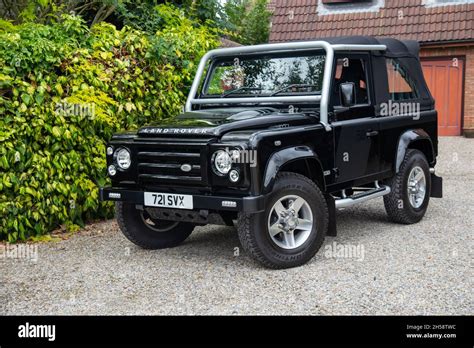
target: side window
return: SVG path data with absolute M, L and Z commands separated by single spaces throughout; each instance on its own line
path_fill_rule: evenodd
M 350 82 L 355 84 L 355 96 L 356 104 L 362 105 L 369 103 L 369 93 L 367 83 L 367 63 L 366 59 L 341 57 L 337 59 L 335 75 L 335 80 L 334 99 L 335 105 L 341 105 L 340 84 Z
M 395 59 L 387 59 L 386 62 L 388 78 L 388 83 L 390 99 L 394 101 L 414 99 L 418 98 L 418 93 L 414 87 L 414 83 L 410 78 L 405 70 L 400 66 L 399 62 Z

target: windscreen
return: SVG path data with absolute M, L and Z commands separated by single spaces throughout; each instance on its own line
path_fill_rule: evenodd
M 211 65 L 210 77 L 203 90 L 203 96 L 222 97 L 232 97 L 265 96 L 317 94 L 321 93 L 325 60 L 325 54 L 314 54 L 303 55 L 299 52 L 298 56 L 287 56 L 243 57 L 231 59 L 218 60 Z

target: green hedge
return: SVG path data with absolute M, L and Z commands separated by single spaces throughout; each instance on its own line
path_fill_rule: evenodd
M 205 52 L 218 44 L 216 33 L 187 19 L 174 7 L 162 5 L 157 10 L 162 12 L 169 23 L 151 37 L 140 31 L 126 27 L 119 31 L 113 25 L 102 23 L 88 29 L 79 17 L 66 15 L 50 26 L 28 23 L 16 27 L 0 21 L 0 238 L 12 242 L 42 235 L 63 224 L 72 232 L 88 221 L 112 216 L 112 205 L 98 202 L 98 187 L 107 184 L 105 161 L 105 143 L 115 131 L 134 129 L 148 122 L 172 117 L 178 113 L 184 102 L 186 89 L 191 83 L 198 60 Z

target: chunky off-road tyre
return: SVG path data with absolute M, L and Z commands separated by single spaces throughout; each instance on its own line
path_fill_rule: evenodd
M 136 209 L 134 204 L 120 202 L 116 202 L 115 208 L 117 221 L 120 228 L 125 237 L 135 244 L 145 249 L 159 249 L 175 247 L 183 242 L 193 231 L 194 225 L 189 223 L 168 221 L 160 221 L 152 219 L 146 212 Z
M 324 240 L 328 226 L 328 210 L 325 198 L 316 184 L 306 177 L 296 173 L 282 172 L 277 177 L 273 190 L 268 199 L 265 212 L 254 214 L 239 213 L 237 228 L 240 241 L 244 249 L 254 258 L 268 268 L 280 269 L 300 266 L 312 258 L 320 248 Z
M 397 174 L 385 183 L 391 187 L 391 193 L 384 196 L 384 203 L 386 211 L 390 219 L 395 222 L 405 224 L 411 224 L 419 222 L 425 214 L 429 203 L 431 188 L 431 178 L 429 170 L 429 165 L 425 156 L 421 151 L 413 149 L 408 149 L 404 159 Z

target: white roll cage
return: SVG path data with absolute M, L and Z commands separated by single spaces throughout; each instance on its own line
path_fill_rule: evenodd
M 268 44 L 217 49 L 210 51 L 203 56 L 198 67 L 185 107 L 185 111 L 192 111 L 192 105 L 199 104 L 215 104 L 256 103 L 307 102 L 320 102 L 320 123 L 328 130 L 330 130 L 328 119 L 328 109 L 330 94 L 331 77 L 334 61 L 334 55 L 335 51 L 386 51 L 386 45 L 331 44 L 325 41 L 307 41 L 305 42 L 299 42 Z M 313 49 L 323 49 L 326 53 L 322 90 L 321 95 L 296 96 L 251 97 L 233 98 L 208 98 L 202 99 L 196 98 L 197 92 L 208 61 L 217 57 L 229 57 L 262 52 L 271 53 L 315 50 Z

